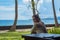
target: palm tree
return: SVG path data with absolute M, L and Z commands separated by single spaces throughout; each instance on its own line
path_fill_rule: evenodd
M 54 3 L 54 0 L 52 0 L 52 5 L 54 14 L 55 26 L 58 27 L 59 26 L 58 23 L 57 19 L 56 14 Z
M 13 26 L 10 28 L 10 31 L 15 31 L 17 22 L 18 14 L 18 4 L 17 0 L 15 0 L 15 18 Z
M 46 29 L 44 24 L 39 17 L 38 12 L 36 15 L 36 11 L 35 4 L 34 0 L 31 0 L 32 7 L 33 15 L 34 27 L 32 29 L 31 33 L 43 33 L 41 32 L 46 33 L 47 33 Z

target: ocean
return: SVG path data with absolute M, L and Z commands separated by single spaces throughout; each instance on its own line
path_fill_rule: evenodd
M 33 25 L 33 20 L 29 19 L 31 20 L 19 20 L 17 21 L 17 25 Z M 15 20 L 0 20 L 0 26 L 9 26 L 13 25 L 14 21 Z M 44 22 L 44 24 L 54 24 L 54 22 L 55 24 L 54 19 L 42 19 L 42 22 Z M 60 19 L 58 19 L 58 23 L 60 24 Z

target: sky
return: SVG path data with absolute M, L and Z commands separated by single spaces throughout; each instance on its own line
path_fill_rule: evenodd
M 15 0 L 0 0 L 0 20 L 14 20 L 15 14 Z M 32 12 L 31 5 L 31 0 L 18 0 L 18 20 L 27 20 L 32 19 L 32 14 L 33 16 Z M 39 12 L 40 19 L 41 18 L 53 18 L 54 17 L 53 13 L 52 4 L 52 0 L 40 0 L 37 5 L 37 9 Z M 59 3 L 60 5 L 60 0 L 54 0 L 55 4 L 56 13 L 57 17 L 60 17 L 60 11 L 59 10 L 60 6 Z M 35 0 L 35 4 L 37 1 Z

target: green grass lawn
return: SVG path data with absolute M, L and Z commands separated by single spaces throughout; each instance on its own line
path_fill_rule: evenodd
M 22 39 L 21 35 L 24 34 L 29 34 L 31 32 L 8 32 L 4 33 L 0 33 L 0 40 L 25 40 L 23 39 Z
M 12 32 L 0 33 L 0 40 L 24 40 L 21 36 L 21 35 L 26 34 L 30 34 L 30 32 L 28 30 L 27 32 L 25 31 L 23 32 Z M 54 28 L 49 30 L 48 29 L 48 33 L 60 34 L 60 28 Z
M 56 34 L 60 34 L 60 27 L 55 27 L 49 30 L 48 29 L 48 33 Z

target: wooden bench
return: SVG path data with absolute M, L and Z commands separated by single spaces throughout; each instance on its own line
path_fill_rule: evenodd
M 60 40 L 60 34 L 51 34 L 45 33 L 42 33 L 38 34 L 32 34 L 22 35 L 22 38 L 24 38 L 24 40 Z

